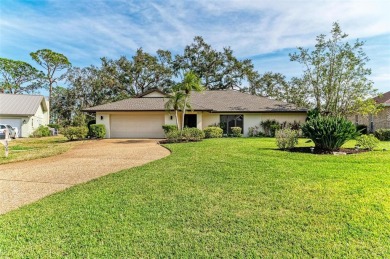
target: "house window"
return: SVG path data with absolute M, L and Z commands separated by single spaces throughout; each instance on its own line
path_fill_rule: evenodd
M 190 128 L 196 128 L 197 126 L 197 115 L 195 114 L 185 114 L 184 119 L 184 126 Z
M 242 114 L 240 115 L 220 115 L 220 126 L 223 130 L 223 133 L 229 135 L 231 134 L 231 127 L 240 127 L 243 131 L 243 123 L 244 119 Z

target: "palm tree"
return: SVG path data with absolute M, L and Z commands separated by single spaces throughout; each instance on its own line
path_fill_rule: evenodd
M 191 91 L 195 91 L 200 92 L 204 90 L 203 86 L 201 84 L 201 80 L 194 72 L 190 71 L 185 73 L 183 81 L 178 85 L 179 89 L 184 92 L 184 100 L 182 116 L 181 130 L 183 130 L 184 126 L 184 119 L 186 111 L 186 108 L 190 107 L 188 101 L 190 97 Z
M 173 109 L 175 111 L 176 123 L 177 128 L 179 131 L 179 123 L 178 112 L 179 110 L 183 110 L 184 105 L 185 93 L 181 91 L 174 91 L 174 92 L 168 95 L 168 100 L 165 104 L 165 109 L 170 112 Z

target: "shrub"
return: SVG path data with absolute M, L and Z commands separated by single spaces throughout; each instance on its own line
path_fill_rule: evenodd
M 181 141 L 180 131 L 176 129 L 174 130 L 172 130 L 165 132 L 165 136 L 168 142 L 175 143 L 175 142 L 179 142 L 180 139 Z
M 90 127 L 90 133 L 92 137 L 99 138 L 104 138 L 106 134 L 106 130 L 104 125 L 102 124 L 91 124 Z
M 174 130 L 178 130 L 177 126 L 176 125 L 166 124 L 167 125 L 163 125 L 162 127 L 164 131 L 165 134 L 170 131 Z
M 357 138 L 357 145 L 358 145 L 363 148 L 370 150 L 373 150 L 373 148 L 377 147 L 380 141 L 372 134 L 368 134 L 370 135 L 362 135 L 358 137 Z
M 286 127 L 292 130 L 300 131 L 299 130 L 301 129 L 301 125 L 300 122 L 298 122 L 294 120 L 295 121 L 291 123 L 287 123 L 287 126 Z
M 86 127 L 67 127 L 62 130 L 63 135 L 69 140 L 71 140 L 82 139 L 86 137 L 88 133 L 88 128 Z
M 248 130 L 248 136 L 251 137 L 262 137 L 266 135 L 264 133 L 260 131 L 260 127 L 259 126 L 255 126 L 253 127 L 249 127 Z
M 311 119 L 318 118 L 316 117 L 320 116 L 320 113 L 318 109 L 316 108 L 310 110 L 309 111 L 308 109 L 306 121 L 310 120 Z
M 361 124 L 357 124 L 359 125 L 356 125 L 357 132 L 361 133 L 362 134 L 367 134 L 368 132 L 368 130 L 367 125 Z
M 222 128 L 218 127 L 211 127 L 209 126 L 204 129 L 205 138 L 222 138 L 223 132 Z
M 315 143 L 315 147 L 322 150 L 326 150 L 330 151 L 337 150 L 349 139 L 354 139 L 357 135 L 356 128 L 354 124 L 348 120 L 342 117 L 324 116 L 319 115 L 319 116 L 312 118 L 305 123 L 302 127 L 302 131 L 305 136 L 309 138 Z
M 240 127 L 231 127 L 232 136 L 235 137 L 242 137 L 242 128 Z
M 263 121 L 259 124 L 263 127 L 264 133 L 265 135 L 269 137 L 274 137 L 275 135 L 275 131 L 281 128 L 281 125 L 275 120 L 266 120 L 264 121 Z
M 47 125 L 49 128 L 53 128 L 57 130 L 61 127 L 60 126 L 59 124 L 49 124 Z
M 382 141 L 389 141 L 390 139 L 390 129 L 379 129 L 374 132 L 375 137 Z
M 42 125 L 38 127 L 30 136 L 31 137 L 37 138 L 50 136 L 50 131 L 48 127 Z
M 187 141 L 199 141 L 205 137 L 205 133 L 201 130 L 197 128 L 184 128 L 182 132 L 182 137 Z
M 275 135 L 276 139 L 276 143 L 279 148 L 284 150 L 294 148 L 297 143 L 298 145 L 298 135 L 299 135 L 297 130 L 294 130 L 286 128 L 285 129 L 281 129 L 276 131 Z

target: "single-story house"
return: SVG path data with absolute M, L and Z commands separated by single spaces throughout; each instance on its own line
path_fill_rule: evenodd
M 49 108 L 48 103 L 42 95 L 33 95 L 11 94 L 0 94 L 0 124 L 8 124 L 13 127 L 17 127 L 19 131 L 19 137 L 29 137 L 33 131 L 41 125 L 47 125 L 49 122 Z
M 383 128 L 390 129 L 390 91 L 389 91 L 380 96 L 375 97 L 374 99 L 377 104 L 379 104 L 383 105 L 383 110 L 378 113 L 379 114 L 374 115 L 370 114 L 371 115 L 356 115 L 354 116 L 354 120 L 355 124 L 359 124 L 366 125 L 369 132 L 374 132 L 375 130 Z
M 235 126 L 243 128 L 243 135 L 248 136 L 248 127 L 260 126 L 260 122 L 269 119 L 274 119 L 280 122 L 295 122 L 293 121 L 305 122 L 307 110 L 291 104 L 232 90 L 209 90 L 202 92 L 192 92 L 190 96 L 190 103 L 192 110 L 187 111 L 185 117 L 185 126 L 203 129 L 212 125 L 228 125 L 224 129 L 224 133 L 229 134 L 230 128 Z M 158 90 L 152 90 L 136 97 L 84 109 L 85 112 L 96 112 L 96 124 L 105 124 L 106 130 L 106 138 L 164 138 L 164 133 L 162 127 L 165 124 L 176 124 L 175 112 L 165 110 L 164 105 L 168 99 L 164 93 Z M 180 112 L 178 117 L 181 118 Z

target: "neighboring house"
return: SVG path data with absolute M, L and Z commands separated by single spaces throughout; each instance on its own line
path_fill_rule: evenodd
M 306 118 L 306 109 L 298 108 L 294 105 L 232 90 L 215 90 L 217 91 L 192 92 L 190 99 L 192 110 L 188 110 L 185 116 L 185 126 L 203 129 L 211 125 L 229 125 L 224 128 L 225 133 L 229 134 L 230 128 L 235 126 L 243 128 L 243 133 L 247 136 L 249 127 L 260 126 L 260 122 L 269 119 L 274 119 L 280 122 L 293 122 L 295 121 L 304 122 Z M 164 133 L 162 129 L 162 125 L 167 124 L 175 124 L 176 122 L 174 110 L 169 112 L 164 109 L 164 105 L 167 100 L 165 94 L 157 90 L 151 90 L 137 97 L 85 109 L 84 111 L 91 112 L 96 112 L 96 124 L 105 124 L 106 130 L 106 138 L 164 138 Z M 181 113 L 179 117 L 181 120 Z
M 389 91 L 380 96 L 374 98 L 377 104 L 382 104 L 384 108 L 384 109 L 377 114 L 375 115 L 369 114 L 371 115 L 355 115 L 355 116 L 354 120 L 355 124 L 359 124 L 366 125 L 369 132 L 373 132 L 378 129 L 385 128 L 390 129 L 390 91 Z
M 44 97 L 40 95 L 30 95 L 8 94 L 0 94 L 0 124 L 8 124 L 13 127 L 17 127 L 19 131 L 19 137 L 29 137 L 32 132 L 41 125 L 47 125 L 49 122 L 49 111 L 48 104 Z

